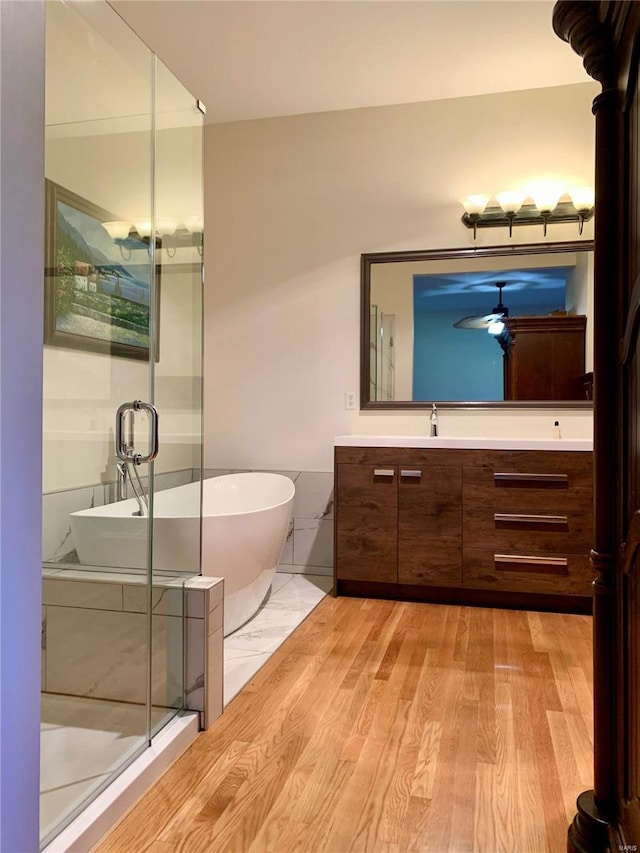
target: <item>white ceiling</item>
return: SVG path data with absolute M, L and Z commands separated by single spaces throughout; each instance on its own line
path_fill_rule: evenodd
M 578 56 L 554 35 L 551 24 L 553 0 L 110 0 L 113 7 L 207 108 L 207 122 L 222 122 L 424 101 L 584 82 L 589 80 Z

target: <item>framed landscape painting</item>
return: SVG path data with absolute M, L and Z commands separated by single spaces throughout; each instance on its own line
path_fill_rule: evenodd
M 150 306 L 152 301 L 152 287 L 157 285 L 146 242 L 129 237 L 125 254 L 102 226 L 102 222 L 117 220 L 118 217 L 47 179 L 46 184 L 45 249 L 45 343 L 106 353 L 117 356 L 148 360 L 150 336 Z

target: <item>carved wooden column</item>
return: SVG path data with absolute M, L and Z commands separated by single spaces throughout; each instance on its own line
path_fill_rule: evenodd
M 611 37 L 598 15 L 598 3 L 561 0 L 554 6 L 553 23 L 555 32 L 582 56 L 587 72 L 602 85 L 602 93 L 595 98 L 593 107 L 596 123 L 596 185 L 594 329 L 594 542 L 591 558 L 594 573 L 594 790 L 582 793 L 577 800 L 577 814 L 568 832 L 568 852 L 587 853 L 609 850 L 612 831 L 616 821 L 620 771 L 620 701 L 618 671 L 616 562 L 619 511 L 617 421 L 620 409 L 618 358 L 619 324 L 615 293 L 620 279 L 620 270 L 616 266 L 620 259 L 619 232 L 616 214 L 620 205 L 617 167 L 620 145 L 617 108 L 616 71 Z

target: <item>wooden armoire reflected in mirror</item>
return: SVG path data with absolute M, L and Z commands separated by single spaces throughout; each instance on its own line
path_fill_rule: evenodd
M 640 851 L 640 599 L 637 592 L 640 561 L 640 94 L 637 82 L 640 65 L 640 3 L 623 0 L 560 0 L 554 7 L 553 30 L 582 56 L 587 71 L 603 88 L 593 103 L 596 128 L 595 318 L 594 335 L 594 489 L 595 517 L 592 556 L 594 575 L 594 789 L 579 795 L 576 815 L 568 831 L 568 851 Z
M 544 316 L 530 316 L 507 318 L 506 323 L 511 335 L 511 342 L 504 357 L 504 400 L 579 400 L 590 399 L 585 392 L 586 315 L 551 314 Z

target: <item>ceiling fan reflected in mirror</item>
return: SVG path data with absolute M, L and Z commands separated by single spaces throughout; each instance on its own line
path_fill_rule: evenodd
M 508 316 L 508 308 L 502 303 L 502 290 L 507 282 L 496 282 L 496 286 L 499 291 L 499 298 L 498 303 L 493 309 L 491 313 L 483 315 L 475 315 L 462 318 L 453 324 L 454 328 L 470 329 L 475 330 L 485 330 L 492 334 L 498 335 L 504 328 L 503 318 Z
M 485 331 L 494 336 L 505 353 L 508 352 L 512 339 L 504 320 L 509 315 L 509 311 L 502 301 L 502 289 L 507 283 L 503 281 L 495 284 L 499 291 L 499 298 L 498 303 L 492 310 L 491 314 L 481 315 L 476 315 L 462 318 L 453 324 L 454 328 L 468 329 Z

